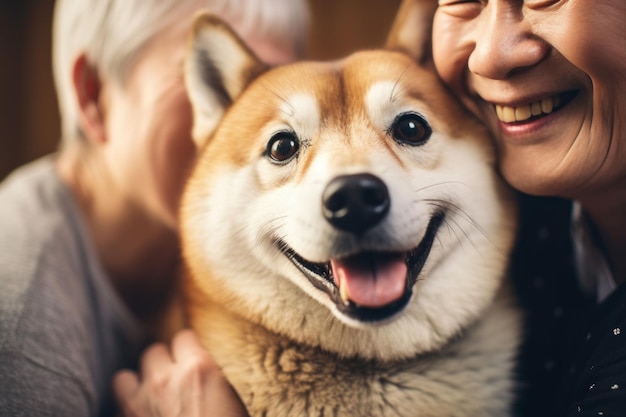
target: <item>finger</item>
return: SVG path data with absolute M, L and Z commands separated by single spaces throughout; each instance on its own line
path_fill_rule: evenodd
M 163 375 L 169 373 L 173 364 L 173 360 L 169 351 L 166 345 L 161 343 L 155 343 L 146 349 L 141 358 L 140 363 L 140 367 L 141 379 L 148 379 L 152 378 L 156 375 Z
M 210 354 L 204 347 L 196 332 L 189 330 L 184 330 L 177 333 L 172 342 L 172 354 L 176 363 L 182 365 L 177 368 L 181 371 L 177 376 L 183 380 L 187 388 L 182 394 L 185 400 L 186 409 L 210 417 L 244 417 L 248 415 L 241 401 L 235 391 L 225 378 L 221 370 Z
M 139 379 L 137 373 L 129 370 L 121 370 L 115 374 L 112 383 L 113 393 L 119 405 L 121 404 L 127 403 L 136 393 L 139 389 Z
M 201 360 L 205 366 L 213 368 L 217 366 L 207 351 L 202 344 L 196 332 L 189 329 L 185 329 L 176 334 L 172 342 L 172 352 L 173 360 L 178 363 L 190 360 Z
M 205 392 L 206 398 L 206 404 L 212 405 L 205 417 L 244 417 L 248 416 L 245 408 L 239 397 L 233 388 L 229 385 L 227 381 L 214 375 L 209 382 Z
M 204 361 L 190 359 L 186 364 L 187 371 L 186 374 L 190 383 L 186 385 L 188 389 L 184 392 L 183 397 L 185 398 L 186 410 L 190 412 L 194 415 L 202 415 L 206 417 L 247 417 L 248 415 L 244 406 L 241 400 L 234 389 L 226 379 L 216 363 L 211 360 L 209 354 L 205 353 L 204 357 L 211 361 L 211 366 L 203 366 Z M 202 381 L 200 384 L 194 383 Z

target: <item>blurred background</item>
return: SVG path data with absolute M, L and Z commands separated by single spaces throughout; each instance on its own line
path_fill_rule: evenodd
M 59 129 L 58 111 L 51 72 L 51 26 L 54 0 L 0 0 L 0 182 L 15 167 L 55 150 L 59 139 Z M 308 59 L 335 59 L 355 50 L 382 46 L 387 32 L 401 0 L 310 0 L 313 20 L 307 51 Z

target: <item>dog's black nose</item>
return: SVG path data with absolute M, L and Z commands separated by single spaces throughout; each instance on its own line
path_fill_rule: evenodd
M 390 207 L 390 199 L 387 187 L 381 179 L 371 174 L 357 174 L 340 176 L 332 180 L 327 186 L 322 197 L 322 207 L 325 218 L 334 226 L 342 230 L 356 234 L 361 234 L 379 223 L 386 215 Z

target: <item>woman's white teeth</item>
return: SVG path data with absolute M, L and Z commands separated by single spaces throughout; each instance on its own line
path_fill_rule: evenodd
M 541 102 L 533 102 L 531 106 L 531 112 L 533 116 L 536 116 L 542 114 L 542 109 Z
M 515 112 L 514 116 L 516 121 L 520 121 L 529 119 L 532 115 L 531 106 L 521 106 L 516 108 L 515 107 Z
M 496 113 L 499 120 L 506 123 L 518 122 L 527 120 L 534 116 L 538 116 L 544 114 L 549 114 L 560 105 L 560 98 L 556 96 L 554 97 L 549 97 L 533 103 L 515 107 L 495 105 Z

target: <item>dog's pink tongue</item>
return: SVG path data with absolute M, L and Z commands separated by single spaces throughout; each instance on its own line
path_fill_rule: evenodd
M 335 282 L 340 291 L 341 296 L 344 301 L 349 300 L 360 306 L 372 308 L 383 307 L 401 298 L 405 291 L 407 268 L 403 255 L 397 254 L 364 254 L 338 260 L 331 260 L 331 265 Z

